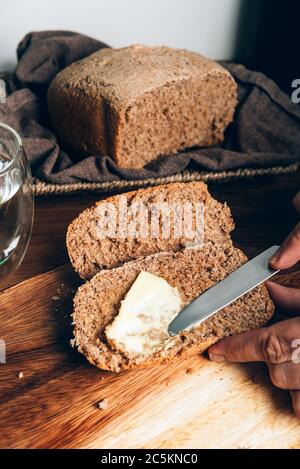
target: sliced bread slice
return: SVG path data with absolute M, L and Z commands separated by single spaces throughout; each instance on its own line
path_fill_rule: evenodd
M 197 353 L 201 353 L 221 338 L 257 328 L 263 326 L 272 316 L 275 309 L 264 284 L 260 286 L 190 331 L 182 333 L 173 338 L 171 342 L 160 350 L 148 356 L 131 357 L 118 350 L 114 350 L 107 340 L 105 333 L 106 327 L 111 324 L 119 312 L 120 304 L 140 272 L 145 271 L 165 279 L 172 287 L 176 287 L 179 291 L 184 305 L 188 304 L 199 295 L 219 281 L 223 279 L 248 260 L 246 256 L 239 250 L 230 245 L 222 246 L 208 243 L 203 246 L 185 249 L 177 252 L 167 252 L 155 254 L 139 260 L 132 261 L 114 269 L 101 271 L 90 280 L 79 288 L 74 300 L 73 320 L 74 324 L 74 338 L 73 343 L 87 358 L 91 363 L 102 369 L 117 372 L 134 368 L 143 368 L 172 361 L 177 358 Z
M 118 231 L 112 234 L 107 232 L 104 237 L 100 236 L 100 217 L 101 209 L 108 206 L 115 208 L 118 222 L 118 216 L 124 208 L 124 200 L 127 206 L 128 226 L 138 218 L 134 209 L 142 204 L 148 209 L 164 206 L 174 207 L 177 203 L 182 206 L 186 203 L 190 203 L 193 207 L 202 202 L 204 209 L 204 242 L 211 242 L 224 245 L 232 243 L 230 234 L 234 227 L 230 210 L 226 204 L 221 204 L 211 197 L 206 186 L 203 182 L 192 182 L 190 183 L 175 183 L 134 191 L 124 194 L 113 196 L 99 202 L 95 206 L 84 211 L 69 226 L 67 234 L 67 248 L 72 265 L 83 279 L 91 279 L 99 270 L 114 268 L 126 262 L 160 252 L 169 251 L 178 251 L 194 240 L 187 237 L 185 232 L 181 237 L 172 230 L 168 236 L 164 237 L 162 233 L 162 217 L 159 218 L 159 231 L 158 236 L 150 236 L 151 221 L 149 217 L 146 222 L 148 234 L 136 236 L 128 234 L 124 235 Z M 194 209 L 192 217 L 196 218 L 196 212 Z M 116 228 L 120 227 L 117 223 Z

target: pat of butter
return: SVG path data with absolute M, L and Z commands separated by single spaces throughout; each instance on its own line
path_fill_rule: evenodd
M 111 325 L 107 326 L 105 333 L 110 344 L 117 349 L 130 356 L 143 356 L 151 354 L 162 348 L 166 342 L 170 339 L 168 332 L 168 327 L 171 321 L 175 318 L 182 308 L 182 302 L 179 291 L 175 288 L 169 285 L 167 281 L 150 273 L 142 271 L 138 276 L 128 292 L 125 298 L 121 303 L 119 313 Z

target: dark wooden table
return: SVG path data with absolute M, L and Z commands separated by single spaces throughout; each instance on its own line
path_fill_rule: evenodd
M 236 228 L 233 235 L 237 246 L 242 248 L 248 255 L 252 256 L 273 244 L 281 243 L 286 236 L 297 222 L 298 217 L 292 205 L 292 198 L 300 189 L 300 172 L 288 175 L 269 176 L 208 184 L 210 191 L 218 200 L 227 202 L 231 208 L 236 224 Z M 65 246 L 65 235 L 68 224 L 83 210 L 102 197 L 96 194 L 82 194 L 79 195 L 40 197 L 35 200 L 35 217 L 32 238 L 26 255 L 22 265 L 15 274 L 0 284 L 1 290 L 29 278 L 60 266 L 68 262 L 68 258 Z

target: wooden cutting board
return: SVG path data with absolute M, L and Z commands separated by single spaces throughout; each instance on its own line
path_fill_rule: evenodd
M 103 372 L 88 364 L 84 357 L 70 347 L 69 340 L 72 336 L 69 314 L 72 307 L 72 296 L 80 281 L 68 265 L 26 281 L 1 293 L 0 298 L 0 339 L 6 340 L 7 364 L 0 364 L 0 419 L 1 423 L 0 446 L 6 448 L 300 448 L 300 423 L 293 415 L 289 393 L 275 389 L 270 383 L 264 364 L 216 364 L 199 355 L 173 365 L 115 375 Z M 280 280 L 300 286 L 300 274 L 296 273 Z M 107 410 L 99 410 L 98 403 L 103 399 L 108 399 Z

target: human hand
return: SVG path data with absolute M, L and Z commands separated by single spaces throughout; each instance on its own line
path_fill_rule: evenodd
M 268 365 L 271 380 L 276 387 L 290 391 L 292 397 L 294 410 L 298 418 L 300 418 L 300 317 L 286 320 L 265 328 L 223 339 L 209 349 L 209 356 L 212 361 L 221 362 L 225 361 L 232 362 L 251 362 L 260 361 L 264 362 Z M 300 312 L 300 290 L 284 287 L 274 283 L 268 282 L 268 288 L 271 296 L 274 302 L 281 310 L 285 310 L 291 312 Z
M 214 361 L 244 362 L 261 361 L 265 362 L 269 369 L 270 377 L 274 385 L 279 388 L 289 390 L 291 394 L 296 415 L 300 419 L 300 317 L 272 325 L 272 326 L 223 339 L 209 349 L 209 357 Z M 300 222 L 270 261 L 270 266 L 277 270 L 282 270 L 292 267 L 300 260 Z M 268 281 L 267 285 L 271 296 L 277 308 L 284 313 L 300 315 L 300 290 L 282 286 Z M 292 202 L 300 215 L 300 191 Z

